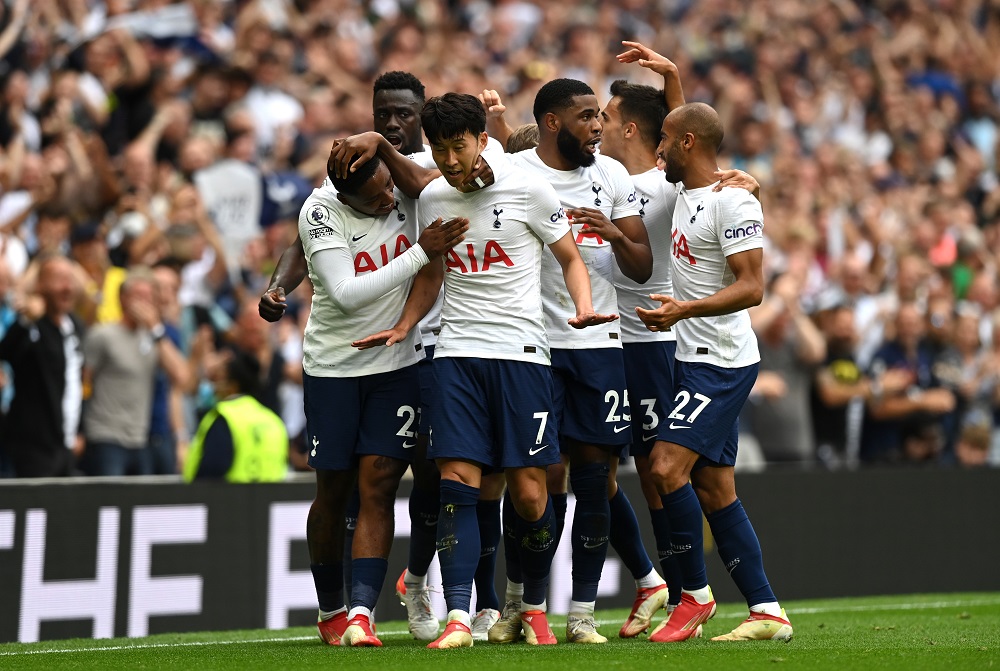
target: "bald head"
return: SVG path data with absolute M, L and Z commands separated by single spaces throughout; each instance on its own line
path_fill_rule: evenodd
M 713 153 L 717 152 L 721 146 L 724 135 L 723 127 L 717 112 L 710 106 L 704 103 L 697 102 L 683 105 L 671 111 L 668 116 L 679 136 L 690 132 L 695 138 L 697 143 Z

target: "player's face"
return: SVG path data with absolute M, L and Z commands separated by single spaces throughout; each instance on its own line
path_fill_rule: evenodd
M 573 98 L 570 106 L 557 114 L 560 124 L 557 136 L 557 147 L 561 155 L 569 162 L 584 167 L 592 165 L 596 160 L 596 152 L 602 138 L 602 127 L 599 114 L 600 108 L 595 95 L 581 95 Z
M 665 177 L 668 182 L 676 184 L 684 179 L 684 154 L 680 146 L 680 140 L 677 136 L 675 129 L 668 116 L 663 123 L 661 130 L 660 142 L 657 149 L 657 156 L 666 163 Z
M 385 216 L 395 208 L 395 199 L 393 191 L 394 184 L 388 169 L 385 165 L 381 164 L 375 174 L 354 194 L 347 194 L 339 193 L 338 198 L 353 209 L 364 214 L 376 217 Z
M 477 136 L 466 131 L 463 135 L 448 139 L 442 139 L 431 145 L 432 156 L 437 166 L 448 183 L 453 187 L 458 188 L 466 177 L 473 171 L 480 153 L 485 149 L 488 137 L 485 132 Z
M 398 152 L 405 154 L 411 154 L 422 150 L 422 131 L 419 113 L 422 105 L 416 95 L 408 89 L 397 89 L 393 90 L 381 90 L 373 95 L 374 130 L 387 139 Z
M 602 154 L 620 161 L 624 158 L 625 149 L 623 141 L 624 129 L 620 111 L 621 98 L 613 97 L 600 113 L 600 118 L 603 129 L 600 149 Z

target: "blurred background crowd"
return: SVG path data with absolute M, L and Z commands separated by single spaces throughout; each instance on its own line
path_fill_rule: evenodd
M 638 39 L 678 64 L 688 101 L 703 100 L 720 110 L 727 133 L 721 165 L 747 170 L 763 185 L 768 293 L 752 314 L 763 356 L 760 378 L 741 420 L 743 468 L 783 463 L 837 468 L 869 463 L 938 463 L 971 466 L 1000 463 L 1000 182 L 997 171 L 1000 148 L 1000 0 L 640 0 L 547 2 L 463 0 L 3 0 L 0 4 L 0 408 L 0 472 L 6 475 L 175 472 L 219 386 L 237 379 L 284 420 L 293 443 L 302 446 L 301 339 L 310 301 L 308 285 L 290 296 L 290 313 L 274 328 L 257 316 L 257 302 L 282 251 L 295 235 L 298 208 L 323 176 L 332 139 L 371 129 L 371 82 L 381 72 L 406 69 L 421 78 L 429 95 L 499 89 L 512 124 L 529 121 L 533 95 L 544 82 L 559 76 L 587 80 L 605 101 L 610 83 L 619 77 L 659 85 L 646 71 L 614 61 L 622 39 Z M 151 366 L 121 354 L 156 352 Z M 291 450 L 293 466 L 303 469 L 305 447 Z

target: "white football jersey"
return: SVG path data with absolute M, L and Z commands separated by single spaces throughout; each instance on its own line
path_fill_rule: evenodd
M 441 328 L 434 357 L 472 357 L 513 360 L 549 364 L 549 351 L 539 283 L 544 247 L 557 241 L 570 230 L 555 192 L 548 184 L 522 171 L 500 156 L 490 156 L 490 164 L 495 176 L 495 183 L 472 193 L 461 193 L 440 177 L 425 188 L 417 204 L 420 220 L 425 226 L 440 217 L 445 221 L 458 216 L 468 217 L 470 224 L 465 239 L 445 256 L 444 300 L 441 312 Z
M 763 217 L 761 204 L 744 189 L 726 188 L 713 193 L 713 185 L 691 190 L 680 187 L 673 217 L 671 266 L 674 296 L 677 300 L 684 301 L 703 299 L 734 283 L 734 276 L 727 263 L 726 257 L 741 252 L 763 247 Z M 684 319 L 675 325 L 677 343 L 676 358 L 681 361 L 707 363 L 726 368 L 744 367 L 760 361 L 756 337 L 752 329 L 748 312 L 744 309 L 728 315 Z
M 314 291 L 311 310 L 304 334 L 303 365 L 305 373 L 317 377 L 354 377 L 392 371 L 415 363 L 424 357 L 419 331 L 413 330 L 405 340 L 393 346 L 359 350 L 350 346 L 353 341 L 386 329 L 398 320 L 412 284 L 412 278 L 392 289 L 376 301 L 347 315 L 334 305 L 313 268 L 312 257 L 318 250 L 347 249 L 354 260 L 354 276 L 378 270 L 415 244 L 418 237 L 418 221 L 411 201 L 397 191 L 397 208 L 381 218 L 360 213 L 339 201 L 335 190 L 321 187 L 314 190 L 301 209 L 298 226 Z
M 556 170 L 543 163 L 535 149 L 511 155 L 514 165 L 532 172 L 553 186 L 563 208 L 588 207 L 600 209 L 611 221 L 640 213 L 632 181 L 626 169 L 618 161 L 598 154 L 593 165 L 569 171 Z M 542 293 L 546 327 L 551 347 L 559 349 L 586 349 L 621 347 L 619 321 L 582 329 L 574 329 L 567 322 L 577 314 L 563 277 L 562 268 L 551 252 L 545 252 L 542 265 Z M 612 314 L 617 312 L 617 298 L 614 283 L 614 269 L 617 265 L 611 245 L 594 233 L 581 233 L 582 225 L 571 223 L 571 228 L 590 276 L 593 307 L 598 314 Z
M 673 295 L 671 276 L 671 226 L 678 191 L 677 186 L 666 181 L 664 171 L 655 168 L 632 176 L 639 211 L 647 230 L 653 258 L 653 268 L 651 278 L 643 285 L 625 276 L 615 263 L 615 283 L 623 344 L 675 340 L 675 331 L 650 332 L 635 312 L 636 307 L 651 309 L 659 307 L 660 303 L 649 298 L 650 294 Z

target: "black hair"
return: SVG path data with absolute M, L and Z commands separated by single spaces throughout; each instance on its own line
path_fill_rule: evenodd
M 241 352 L 234 351 L 226 363 L 226 376 L 237 388 L 240 393 L 257 397 L 260 392 L 260 377 L 261 367 L 259 362 L 254 356 Z
M 610 90 L 611 95 L 620 99 L 620 103 L 618 109 L 623 121 L 635 123 L 645 143 L 655 148 L 658 144 L 663 121 L 669 112 L 664 99 L 664 91 L 650 86 L 632 83 L 625 80 L 617 80 L 612 83 Z
M 401 71 L 391 71 L 381 74 L 375 81 L 373 87 L 373 95 L 383 90 L 408 90 L 412 91 L 421 104 L 425 101 L 425 87 L 417 77 L 410 73 Z
M 561 111 L 571 106 L 573 97 L 584 95 L 594 95 L 594 91 L 585 83 L 578 80 L 562 78 L 550 81 L 541 87 L 535 97 L 533 107 L 533 115 L 536 122 L 541 126 L 544 115 L 548 113 Z
M 455 93 L 447 93 L 442 96 L 433 97 L 425 103 L 420 115 L 423 129 L 428 141 L 433 144 L 442 140 L 459 137 L 468 132 L 477 137 L 486 130 L 486 113 L 479 99 L 471 95 Z
M 348 172 L 347 178 L 341 178 L 336 175 L 332 161 L 332 153 L 327 165 L 327 174 L 333 186 L 338 192 L 350 195 L 356 194 L 365 183 L 375 175 L 382 162 L 376 155 L 360 166 L 353 172 Z M 353 163 L 354 156 L 350 157 Z

